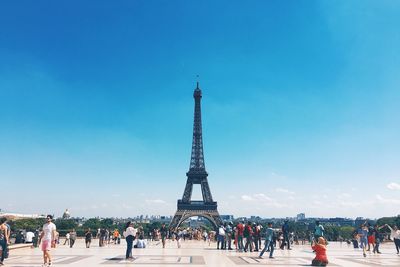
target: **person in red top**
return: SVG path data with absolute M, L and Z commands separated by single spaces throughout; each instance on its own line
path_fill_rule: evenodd
M 250 221 L 249 221 L 247 225 L 245 227 L 244 232 L 243 234 L 246 239 L 246 243 L 245 245 L 244 252 L 247 252 L 249 249 L 251 253 L 253 250 L 253 238 L 252 240 L 253 234 L 252 225 Z
M 239 222 L 237 226 L 237 239 L 239 251 L 242 252 L 244 248 L 243 241 L 244 225 L 244 223 L 240 222 Z
M 328 263 L 328 261 L 326 253 L 326 243 L 324 238 L 323 237 L 319 237 L 318 239 L 318 243 L 314 243 L 316 242 L 314 240 L 312 244 L 312 249 L 315 251 L 316 255 L 314 259 L 312 261 L 312 266 L 326 266 Z

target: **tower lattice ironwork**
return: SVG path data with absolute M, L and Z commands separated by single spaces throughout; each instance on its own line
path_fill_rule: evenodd
M 216 229 L 222 222 L 217 209 L 217 202 L 213 200 L 207 178 L 208 174 L 205 168 L 202 134 L 201 105 L 202 92 L 199 87 L 199 83 L 197 81 L 197 86 L 194 92 L 195 105 L 194 114 L 193 136 L 192 145 L 191 157 L 189 170 L 186 174 L 187 180 L 182 199 L 179 199 L 177 203 L 177 210 L 170 224 L 170 228 L 173 229 L 177 228 L 182 222 L 191 217 L 198 216 L 208 219 L 214 226 Z M 191 199 L 194 184 L 199 184 L 201 187 L 203 201 L 192 201 Z

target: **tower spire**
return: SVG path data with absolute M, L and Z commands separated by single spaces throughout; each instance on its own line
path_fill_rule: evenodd
M 193 133 L 192 148 L 190 165 L 189 172 L 202 172 L 206 173 L 204 160 L 202 133 L 201 107 L 201 103 L 202 93 L 199 87 L 199 82 L 197 82 L 197 86 L 194 92 L 195 105 L 194 114 Z

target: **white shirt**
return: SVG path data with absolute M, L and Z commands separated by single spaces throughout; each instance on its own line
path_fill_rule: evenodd
M 56 230 L 56 227 L 54 223 L 50 222 L 51 223 L 47 223 L 43 225 L 43 230 L 44 234 L 42 240 L 45 240 L 52 241 L 52 232 Z
M 388 226 L 391 231 L 391 238 L 394 239 L 400 239 L 400 230 L 395 230 L 388 225 Z
M 224 236 L 225 236 L 225 229 L 222 227 L 220 227 L 219 230 L 219 235 Z
M 137 229 L 136 229 L 133 227 L 128 227 L 124 232 L 123 234 L 125 238 L 130 235 L 134 236 L 135 237 L 137 233 Z
M 33 237 L 36 235 L 32 232 L 27 232 L 26 235 L 26 242 L 32 242 L 33 241 Z

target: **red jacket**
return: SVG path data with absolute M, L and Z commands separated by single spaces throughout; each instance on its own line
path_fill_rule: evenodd
M 239 236 L 243 236 L 244 228 L 243 224 L 239 223 L 237 226 L 238 234 Z
M 326 247 L 321 245 L 315 244 L 317 245 L 312 246 L 312 249 L 315 251 L 316 255 L 315 260 L 317 260 L 323 262 L 328 262 L 327 256 L 326 253 Z

